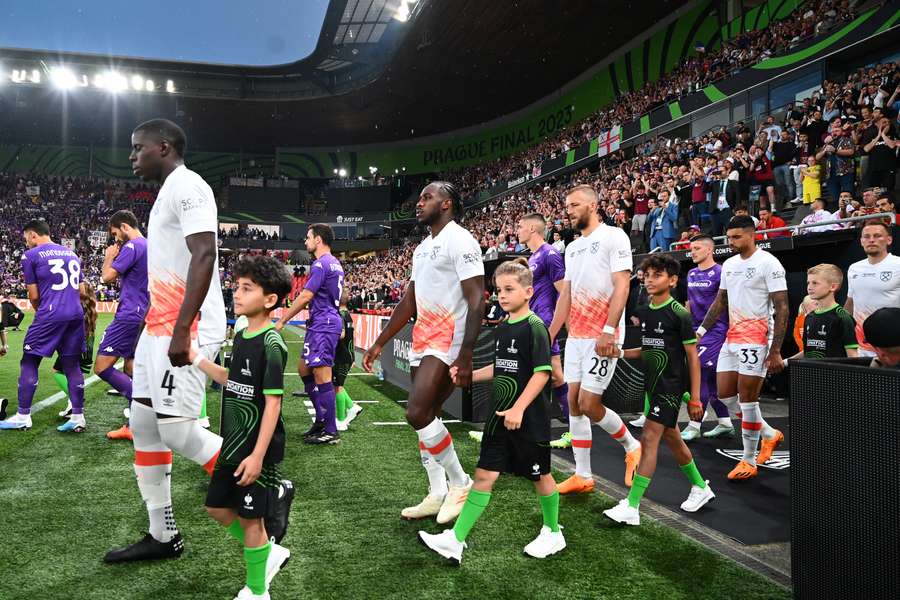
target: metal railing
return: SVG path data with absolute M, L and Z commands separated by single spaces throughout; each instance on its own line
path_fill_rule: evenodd
M 890 220 L 891 224 L 897 225 L 897 214 L 888 212 L 882 212 L 873 214 L 822 221 L 814 223 L 791 225 L 783 227 L 760 230 L 756 232 L 756 235 L 789 231 L 794 235 L 800 230 L 838 224 L 850 223 L 862 221 L 875 220 L 886 218 Z M 680 240 L 670 243 L 668 251 L 674 251 L 677 244 L 682 243 L 686 240 Z M 714 242 L 723 241 L 727 241 L 726 235 L 712 237 Z M 651 253 L 657 251 L 663 251 L 658 246 L 649 252 Z

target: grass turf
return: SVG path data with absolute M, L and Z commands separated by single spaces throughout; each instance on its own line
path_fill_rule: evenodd
M 744 600 L 790 598 L 787 592 L 673 531 L 651 522 L 627 529 L 609 523 L 600 513 L 613 502 L 601 494 L 561 499 L 560 517 L 569 548 L 543 561 L 526 558 L 521 550 L 541 528 L 541 511 L 530 482 L 510 477 L 500 478 L 487 511 L 472 532 L 461 568 L 452 568 L 417 542 L 416 530 L 440 531 L 433 521 L 410 523 L 399 519 L 400 508 L 420 501 L 426 486 L 413 432 L 407 426 L 373 426 L 372 421 L 403 421 L 403 409 L 393 401 L 404 396 L 403 392 L 368 375 L 347 378 L 352 398 L 379 401 L 368 405 L 337 447 L 313 447 L 302 444 L 300 434 L 308 428 L 309 418 L 301 400 L 288 396 L 283 407 L 289 436 L 283 471 L 297 487 L 286 544 L 293 552 L 292 560 L 270 588 L 273 598 L 485 598 L 716 599 L 731 597 L 738 588 Z M 106 395 L 107 385 L 101 381 L 86 390 L 87 431 L 81 435 L 55 432 L 62 401 L 34 415 L 34 428 L 27 432 L 0 432 L 0 505 L 5 522 L 0 537 L 0 569 L 6 581 L 1 598 L 85 599 L 230 598 L 243 586 L 244 567 L 239 546 L 203 510 L 207 475 L 196 465 L 176 456 L 172 478 L 175 515 L 186 542 L 185 554 L 175 561 L 108 566 L 101 561 L 106 550 L 135 541 L 146 531 L 147 519 L 133 476 L 131 443 L 107 441 L 104 433 L 122 424 L 123 399 Z M 9 397 L 14 411 L 19 359 L 24 332 L 9 332 L 11 353 L 0 360 L 0 395 Z M 471 472 L 477 460 L 478 445 L 465 435 L 466 425 L 449 425 L 462 463 Z M 50 375 L 51 360 L 43 361 L 36 401 L 57 392 Z M 301 338 L 291 331 L 286 336 L 294 365 Z M 219 396 L 210 393 L 209 413 L 216 429 Z M 286 376 L 286 393 L 302 387 L 298 376 Z M 111 319 L 103 314 L 98 327 L 102 329 Z

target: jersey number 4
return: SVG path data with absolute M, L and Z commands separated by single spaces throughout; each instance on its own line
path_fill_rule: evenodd
M 175 388 L 174 381 L 174 375 L 168 370 L 166 370 L 163 377 L 161 388 L 167 390 L 168 394 L 166 395 L 171 396 Z

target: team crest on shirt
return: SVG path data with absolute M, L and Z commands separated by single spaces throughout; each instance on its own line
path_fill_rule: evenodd
M 890 281 L 892 278 L 893 273 L 890 271 L 883 271 L 881 272 L 880 273 L 880 277 L 881 281 L 886 282 Z
M 593 242 L 590 247 L 590 250 L 591 254 L 596 254 L 599 249 L 600 245 L 600 244 L 599 240 L 598 242 Z
M 515 346 L 516 339 L 515 341 L 514 337 L 511 341 L 511 345 L 507 348 L 507 352 L 511 354 L 517 354 L 518 350 Z
M 436 259 L 440 251 L 440 246 L 433 246 L 431 252 L 431 260 Z
M 818 331 L 818 335 L 823 336 L 827 335 L 825 324 L 822 324 L 819 333 Z
M 748 267 L 746 271 L 745 275 L 747 279 L 750 279 L 755 275 L 756 271 L 755 267 Z

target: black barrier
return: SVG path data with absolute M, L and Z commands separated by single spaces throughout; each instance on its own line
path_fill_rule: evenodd
M 900 476 L 900 420 L 897 413 L 900 396 L 900 370 L 865 367 L 867 359 L 792 360 L 790 368 L 792 394 L 791 405 L 791 556 L 794 597 L 803 600 L 843 600 L 854 598 L 894 600 L 900 596 Z
M 395 336 L 385 346 L 382 351 L 380 362 L 384 378 L 388 382 L 410 392 L 412 388 L 409 359 L 412 342 L 412 323 L 409 323 Z M 444 405 L 444 411 L 458 419 L 469 420 L 467 411 L 471 405 L 471 401 L 464 402 L 462 389 L 456 388 Z M 382 319 L 382 329 L 386 324 L 389 319 Z

